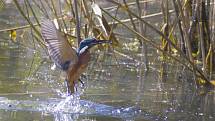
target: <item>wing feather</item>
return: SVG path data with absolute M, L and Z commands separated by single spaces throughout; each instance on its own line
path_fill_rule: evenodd
M 77 63 L 78 58 L 76 50 L 72 48 L 72 47 L 67 40 L 63 33 L 56 29 L 55 25 L 54 24 L 51 20 L 42 20 L 41 27 L 41 32 L 44 39 L 46 45 L 48 49 L 49 54 L 52 60 L 53 60 L 57 67 L 61 68 L 61 69 L 66 71 L 69 67 L 76 63 Z

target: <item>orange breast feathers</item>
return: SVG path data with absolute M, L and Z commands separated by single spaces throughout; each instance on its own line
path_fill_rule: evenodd
M 90 54 L 88 50 L 87 52 L 85 52 L 80 55 L 79 54 L 78 60 L 79 61 L 75 64 L 69 69 L 68 69 L 67 73 L 68 77 L 67 78 L 69 83 L 69 87 L 71 92 L 74 92 L 74 88 L 75 84 L 79 79 L 81 75 L 82 74 L 86 71 L 88 64 L 88 63 L 90 60 Z

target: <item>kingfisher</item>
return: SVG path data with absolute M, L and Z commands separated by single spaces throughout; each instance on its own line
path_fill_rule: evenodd
M 66 80 L 68 94 L 70 94 L 74 93 L 75 89 L 75 84 L 80 80 L 80 76 L 86 71 L 88 64 L 89 63 L 91 54 L 90 53 L 90 48 L 91 48 L 96 45 L 106 43 L 111 43 L 111 41 L 107 40 L 98 40 L 94 38 L 88 38 L 83 40 L 79 43 L 79 47 L 76 49 L 70 44 L 65 34 L 66 33 L 64 33 L 57 29 L 53 21 L 46 19 L 47 20 L 42 20 L 41 25 L 41 32 L 46 48 L 47 46 L 49 56 L 56 66 L 66 73 L 65 82 Z

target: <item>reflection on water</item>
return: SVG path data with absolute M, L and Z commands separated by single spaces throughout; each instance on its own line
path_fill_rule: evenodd
M 11 42 L 7 33 L 0 33 L 1 36 L 0 41 L 0 121 L 19 121 L 26 120 L 30 121 L 34 120 L 57 121 L 88 120 L 108 121 L 113 120 L 135 120 L 139 121 L 148 120 L 176 120 L 199 121 L 213 121 L 215 118 L 215 105 L 214 90 L 208 90 L 204 89 L 200 90 L 196 90 L 192 84 L 192 79 L 190 74 L 175 64 L 166 66 L 168 79 L 165 82 L 160 79 L 159 74 L 159 62 L 153 50 L 149 52 L 151 62 L 152 62 L 150 71 L 143 74 L 144 75 L 140 81 L 139 72 L 137 68 L 139 64 L 134 60 L 125 57 L 118 54 L 113 55 L 101 53 L 96 53 L 87 72 L 87 78 L 82 79 L 85 83 L 85 88 L 80 90 L 79 94 L 69 97 L 65 97 L 65 91 L 64 76 L 57 70 L 51 70 L 52 63 L 43 55 L 47 54 L 41 54 L 44 50 L 38 52 L 31 47 L 21 46 L 23 42 L 19 41 L 16 43 Z M 12 21 L 15 12 L 14 8 L 9 10 L 1 11 L 0 26 L 5 28 L 14 25 Z M 30 37 L 25 37 L 22 41 L 27 45 L 32 45 Z M 139 52 L 130 53 L 131 57 L 134 55 L 139 55 Z M 102 61 L 94 61 L 99 60 L 97 54 L 101 55 Z M 8 13 L 10 16 L 4 16 L 9 11 L 13 11 Z

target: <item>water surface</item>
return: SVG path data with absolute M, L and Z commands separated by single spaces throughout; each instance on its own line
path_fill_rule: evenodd
M 96 51 L 93 55 L 92 60 L 86 74 L 86 78 L 82 78 L 85 84 L 84 88 L 80 86 L 79 90 L 75 95 L 68 97 L 65 92 L 66 92 L 64 80 L 64 76 L 58 69 L 52 70 L 51 68 L 53 64 L 47 56 L 46 51 L 36 45 L 34 46 L 32 38 L 30 34 L 26 34 L 22 37 L 18 37 L 16 42 L 11 41 L 8 32 L 0 32 L 0 39 L 0 121 L 21 121 L 25 120 L 30 121 L 36 120 L 47 121 L 61 121 L 84 120 L 102 121 L 135 120 L 139 121 L 150 120 L 175 120 L 198 121 L 211 121 L 215 120 L 214 90 L 200 89 L 196 90 L 192 82 L 192 74 L 188 72 L 176 64 L 171 64 L 167 65 L 167 75 L 168 79 L 164 81 L 160 77 L 160 60 L 155 51 L 149 47 L 150 70 L 144 73 L 140 77 L 139 62 L 141 55 L 139 49 L 130 51 L 124 46 L 120 51 L 125 53 L 132 58 L 129 58 L 113 52 L 102 52 Z M 7 5 L 0 13 L 0 25 L 2 29 L 19 25 L 27 24 L 17 12 L 13 5 Z M 17 31 L 19 35 L 24 32 L 30 32 L 30 29 Z M 127 38 L 121 41 L 128 41 L 133 36 L 128 34 Z M 17 21 L 13 21 L 15 17 Z M 125 32 L 121 30 L 122 34 Z M 136 60 L 130 59 L 135 58 Z

